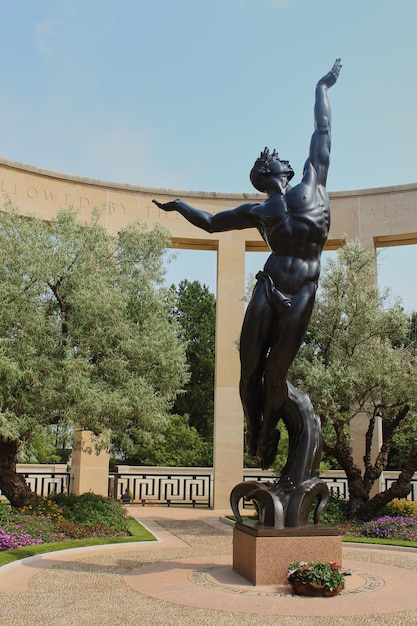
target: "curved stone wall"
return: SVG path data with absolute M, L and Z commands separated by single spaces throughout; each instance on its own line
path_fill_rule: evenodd
M 56 213 L 59 208 L 73 206 L 79 213 L 81 219 L 88 219 L 93 206 L 106 207 L 105 221 L 106 227 L 113 231 L 136 219 L 153 224 L 159 222 L 165 224 L 171 232 L 174 244 L 180 247 L 217 249 L 217 240 L 230 237 L 229 233 L 208 235 L 189 224 L 177 214 L 160 211 L 151 201 L 153 197 L 163 200 L 180 197 L 210 212 L 231 208 L 249 200 L 258 201 L 263 197 L 259 194 L 238 194 L 211 192 L 199 192 L 157 189 L 98 180 L 50 171 L 0 158 L 0 191 L 24 212 L 48 219 Z M 330 193 L 332 214 L 332 222 L 328 247 L 335 249 L 346 234 L 350 238 L 358 237 L 366 248 L 417 242 L 417 183 L 408 185 Z M 234 238 L 244 242 L 247 250 L 265 250 L 265 245 L 255 229 L 234 232 Z

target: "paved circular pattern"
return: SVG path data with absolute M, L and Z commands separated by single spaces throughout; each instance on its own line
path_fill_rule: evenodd
M 188 578 L 190 582 L 196 585 L 218 591 L 235 594 L 242 594 L 252 596 L 271 596 L 275 597 L 292 595 L 292 590 L 290 585 L 269 586 L 250 586 L 246 583 L 242 584 L 234 584 L 226 581 L 234 574 L 230 572 L 230 566 L 214 566 L 197 569 L 189 574 Z M 345 578 L 345 588 L 340 595 L 353 595 L 375 591 L 382 588 L 385 584 L 383 579 L 376 575 L 358 571 L 352 570 L 350 576 Z
M 345 590 L 339 595 L 328 598 L 312 598 L 293 595 L 290 586 L 282 585 L 254 586 L 231 568 L 231 556 L 182 558 L 145 565 L 124 577 L 126 584 L 140 593 L 163 601 L 190 607 L 194 607 L 239 613 L 290 616 L 363 616 L 373 614 L 408 611 L 417 609 L 417 599 L 415 591 L 417 587 L 417 571 L 377 562 L 343 559 L 344 568 L 352 570 L 352 575 L 345 578 Z

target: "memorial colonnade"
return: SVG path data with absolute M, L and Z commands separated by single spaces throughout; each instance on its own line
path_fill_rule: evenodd
M 266 250 L 264 243 L 255 229 L 208 234 L 191 225 L 177 213 L 166 213 L 151 203 L 154 196 L 163 203 L 179 196 L 192 205 L 213 213 L 237 206 L 246 201 L 261 201 L 261 194 L 229 194 L 214 192 L 191 192 L 149 188 L 103 181 L 48 171 L 0 158 L 0 189 L 5 199 L 9 198 L 25 214 L 33 214 L 47 220 L 54 216 L 60 208 L 72 206 L 78 211 L 79 219 L 88 221 L 93 207 L 104 207 L 102 222 L 109 231 L 115 232 L 135 220 L 146 223 L 151 227 L 160 222 L 171 231 L 173 247 L 198 250 L 207 249 L 217 251 L 217 282 L 214 458 L 214 508 L 227 508 L 231 489 L 242 480 L 243 430 L 243 416 L 238 392 L 239 360 L 236 344 L 244 315 L 245 267 L 245 252 Z M 375 250 L 380 247 L 417 243 L 417 183 L 401 186 L 330 193 L 332 221 L 327 249 L 338 249 L 345 239 L 357 238 L 365 248 Z M 74 489 L 79 492 L 91 490 L 107 494 L 107 470 L 105 458 L 73 453 Z M 360 438 L 354 442 L 354 450 L 358 463 L 363 455 L 363 439 L 360 434 L 365 432 L 367 425 L 358 423 L 355 429 Z

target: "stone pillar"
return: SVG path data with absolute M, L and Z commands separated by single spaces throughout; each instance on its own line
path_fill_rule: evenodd
M 95 450 L 94 441 L 94 434 L 90 431 L 84 431 L 76 428 L 74 432 L 74 437 L 72 453 L 71 474 L 71 480 L 70 489 L 71 493 L 78 495 L 88 492 L 107 497 L 108 493 L 109 459 L 109 453 L 104 449 L 97 454 Z
M 243 465 L 243 412 L 239 395 L 239 384 L 240 366 L 237 343 L 244 315 L 245 261 L 245 242 L 234 239 L 233 232 L 229 237 L 219 241 L 217 259 L 217 286 L 215 376 L 214 421 L 214 508 L 225 509 L 230 507 L 229 499 L 231 491 L 235 485 L 242 481 Z

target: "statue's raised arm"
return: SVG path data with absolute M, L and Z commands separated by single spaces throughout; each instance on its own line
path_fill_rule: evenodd
M 327 93 L 328 89 L 336 83 L 341 69 L 341 60 L 337 58 L 331 70 L 319 80 L 316 86 L 314 116 L 315 130 L 311 140 L 310 147 L 309 160 L 317 172 L 317 181 L 319 185 L 325 186 L 327 178 L 330 157 L 331 137 L 331 113 Z

